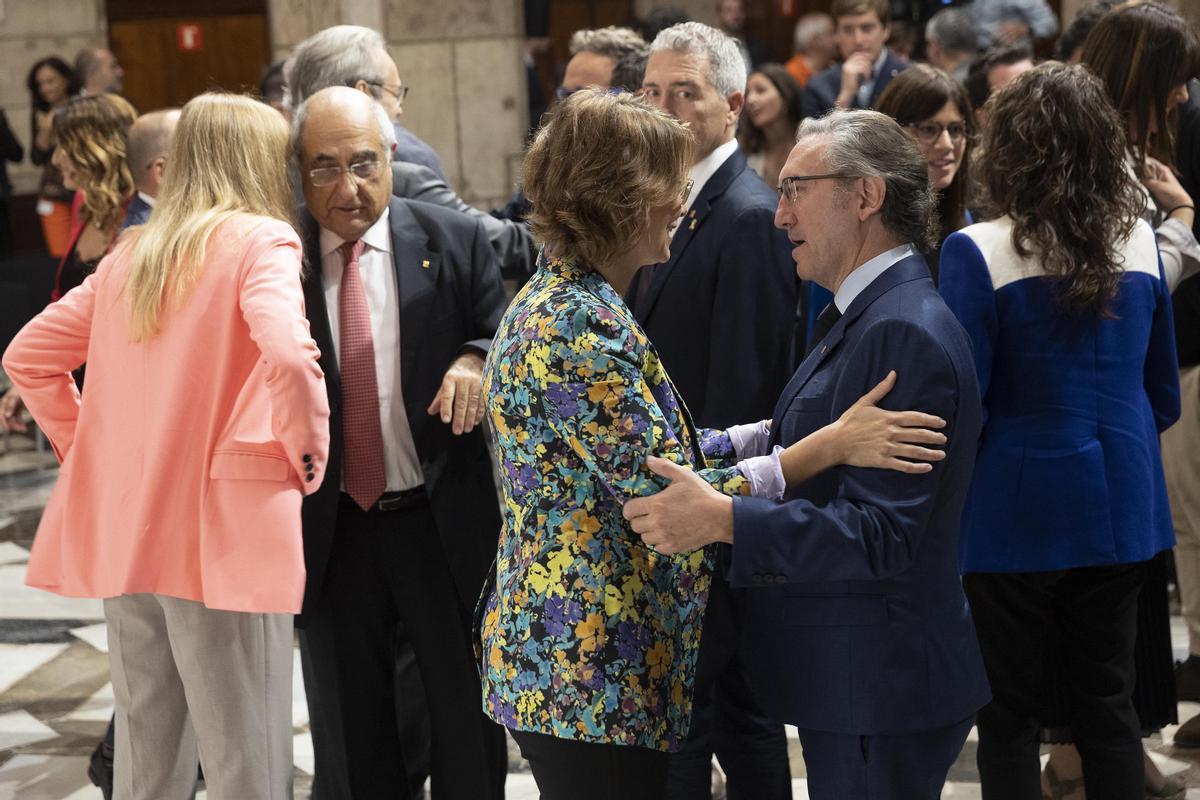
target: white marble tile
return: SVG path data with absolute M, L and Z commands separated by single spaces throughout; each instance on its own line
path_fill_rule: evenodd
M 22 547 L 12 542 L 0 542 L 0 564 L 23 563 L 27 562 L 29 555 L 29 551 Z
M 45 644 L 0 644 L 0 693 L 6 691 L 23 678 L 59 655 L 68 647 L 64 643 L 47 643 Z
M 293 741 L 293 762 L 295 766 L 307 774 L 312 775 L 315 768 L 315 760 L 311 733 L 305 732 L 295 735 Z
M 95 721 L 108 722 L 113 713 L 115 702 L 112 684 L 107 682 L 105 685 L 81 705 L 62 718 L 73 721 Z
M 539 794 L 533 776 L 528 773 L 514 773 L 507 776 L 505 787 L 506 800 L 539 800 Z
M 52 593 L 26 586 L 24 582 L 26 568 L 24 564 L 10 565 L 0 566 L 0 596 L 3 600 L 3 617 L 10 619 L 74 619 L 97 620 L 103 619 L 102 602 L 98 600 L 63 597 Z
M 86 757 L 31 755 L 16 755 L 0 768 L 0 799 L 9 800 L 102 800 L 102 794 L 98 788 L 91 785 L 86 776 L 88 761 Z
M 58 733 L 25 711 L 15 711 L 0 715 L 0 750 L 6 750 L 56 738 Z
M 107 630 L 107 625 L 103 622 L 72 629 L 70 633 L 90 645 L 98 651 L 108 653 Z

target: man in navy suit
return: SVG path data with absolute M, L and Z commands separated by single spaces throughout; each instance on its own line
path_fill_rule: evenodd
M 802 114 L 806 117 L 818 117 L 834 108 L 873 108 L 881 94 L 893 77 L 909 65 L 884 46 L 889 34 L 890 7 L 888 0 L 834 0 L 830 11 L 835 20 L 835 40 L 845 60 L 813 76 L 805 86 L 801 99 Z
M 797 726 L 805 754 L 811 798 L 936 799 L 971 727 L 975 713 L 990 699 L 986 677 L 957 565 L 959 520 L 969 486 L 982 419 L 971 346 L 963 330 L 937 294 L 920 251 L 929 241 L 934 203 L 921 156 L 901 128 L 886 116 L 870 111 L 846 111 L 802 123 L 797 144 L 782 171 L 783 191 L 775 221 L 788 232 L 799 274 L 834 291 L 834 301 L 818 322 L 816 343 L 778 400 L 768 443 L 788 446 L 832 422 L 893 369 L 899 377 L 883 406 L 924 410 L 946 420 L 947 457 L 922 474 L 838 466 L 788 490 L 782 499 L 724 497 L 689 472 L 654 458 L 651 465 L 674 482 L 657 496 L 627 503 L 626 515 L 648 544 L 664 553 L 686 551 L 719 540 L 734 545 L 725 569 L 732 586 L 750 587 L 743 651 L 752 689 L 771 716 Z
M 128 136 L 128 160 L 137 192 L 130 202 L 121 229 L 148 222 L 165 170 L 167 154 L 181 110 L 174 108 L 167 108 L 143 114 L 131 125 Z
M 669 261 L 639 271 L 626 294 L 628 303 L 651 340 L 695 420 L 703 427 L 722 427 L 767 416 L 795 364 L 794 343 L 797 286 L 786 237 L 772 225 L 776 193 L 749 168 L 734 136 L 743 105 L 746 69 L 735 39 L 701 23 L 684 23 L 662 30 L 653 42 L 642 85 L 645 98 L 690 125 L 697 143 L 686 212 L 673 237 Z M 708 797 L 711 759 L 714 751 L 728 775 L 729 800 L 791 798 L 791 788 L 784 729 L 756 712 L 735 651 L 741 601 L 718 579 L 712 589 L 699 659 L 695 706 L 687 747 L 671 758 L 669 796 L 673 800 Z

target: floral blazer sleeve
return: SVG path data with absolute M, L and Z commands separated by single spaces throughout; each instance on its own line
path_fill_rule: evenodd
M 692 423 L 648 340 L 616 292 L 600 277 L 565 261 L 545 262 L 513 302 L 496 337 L 485 371 L 485 389 L 504 505 L 504 522 L 494 575 L 481 600 L 481 661 L 485 711 L 507 727 L 584 741 L 611 742 L 668 750 L 681 746 L 688 728 L 696 657 L 712 570 L 712 550 L 667 557 L 645 547 L 620 514 L 625 501 L 662 490 L 666 482 L 648 470 L 646 458 L 655 454 L 692 467 L 713 486 L 728 494 L 747 493 L 748 483 L 734 467 L 708 468 Z

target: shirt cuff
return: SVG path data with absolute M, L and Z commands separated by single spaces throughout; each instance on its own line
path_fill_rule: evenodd
M 783 498 L 786 487 L 779 456 L 783 448 L 777 445 L 769 455 L 755 456 L 741 460 L 737 463 L 737 468 L 750 484 L 751 496 L 776 500 Z
M 766 456 L 769 450 L 769 423 L 766 419 L 755 423 L 731 426 L 726 432 L 729 436 L 738 460 L 755 457 Z

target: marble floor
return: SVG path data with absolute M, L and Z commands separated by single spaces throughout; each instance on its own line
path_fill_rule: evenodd
M 99 602 L 62 598 L 24 586 L 23 577 L 36 524 L 56 475 L 53 456 L 27 436 L 9 435 L 0 440 L 0 800 L 100 800 L 101 794 L 86 778 L 89 753 L 102 736 L 112 710 L 113 696 L 108 674 L 106 634 Z M 295 661 L 293 717 L 296 797 L 308 797 L 313 756 L 298 655 Z M 1146 742 L 1163 772 L 1183 776 L 1189 787 L 1187 798 L 1200 800 L 1200 751 L 1177 750 L 1172 743 L 1173 727 Z M 941 797 L 958 800 L 981 797 L 974 765 L 975 738 L 973 732 Z M 537 800 L 537 790 L 520 756 L 511 748 L 508 800 Z M 795 799 L 807 798 L 804 763 L 794 730 L 788 732 Z M 1200 704 L 1180 703 L 1181 721 L 1200 714 Z M 1172 619 L 1177 651 L 1184 640 L 1181 619 Z

